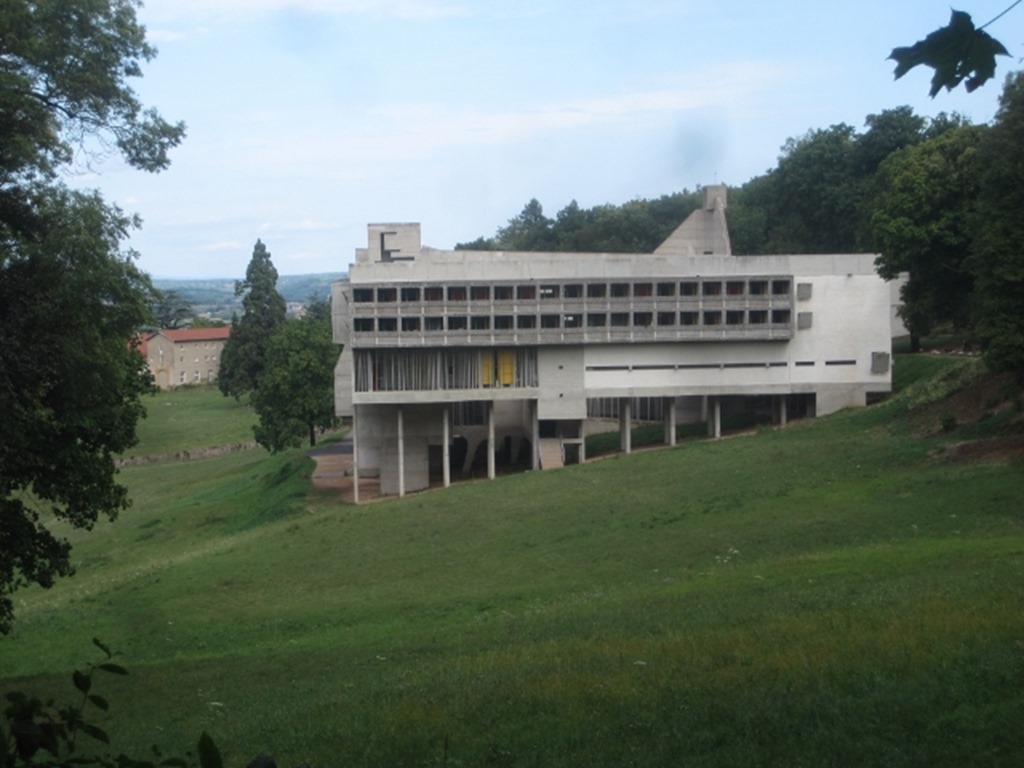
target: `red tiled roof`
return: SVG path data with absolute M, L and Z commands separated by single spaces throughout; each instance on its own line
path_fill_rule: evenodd
M 226 341 L 230 334 L 231 329 L 228 325 L 221 327 L 216 327 L 189 329 L 167 329 L 159 331 L 160 334 L 175 342 L 216 341 Z

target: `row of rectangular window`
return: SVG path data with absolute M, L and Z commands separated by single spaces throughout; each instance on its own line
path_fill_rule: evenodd
M 730 326 L 785 325 L 791 322 L 791 312 L 787 309 L 711 311 L 590 313 L 567 315 L 529 315 L 429 316 L 379 317 L 358 317 L 353 319 L 353 331 L 361 333 L 420 332 L 471 331 L 499 331 L 535 329 L 567 329 L 617 327 Z
M 358 287 L 352 289 L 353 303 L 397 303 L 487 301 L 537 300 L 627 298 L 719 296 L 786 296 L 790 294 L 791 283 L 790 279 L 755 279 L 751 280 L 694 280 L 662 282 L 621 282 L 603 283 L 493 285 L 454 285 Z

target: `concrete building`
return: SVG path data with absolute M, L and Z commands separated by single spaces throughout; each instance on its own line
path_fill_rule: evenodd
M 335 373 L 336 412 L 353 421 L 355 474 L 380 477 L 381 493 L 401 495 L 473 470 L 494 478 L 499 462 L 519 462 L 536 469 L 584 459 L 583 438 L 587 416 L 611 409 L 618 415 L 622 451 L 631 451 L 629 426 L 640 407 L 664 421 L 666 442 L 673 445 L 679 421 L 707 421 L 710 436 L 720 436 L 723 410 L 756 406 L 770 409 L 776 423 L 865 404 L 867 395 L 891 390 L 892 289 L 875 273 L 873 254 L 732 256 L 727 228 L 725 187 L 708 187 L 702 209 L 695 212 L 652 254 L 608 254 L 441 251 L 422 246 L 419 224 L 370 224 L 367 248 L 358 250 L 348 278 L 332 286 L 334 341 L 344 345 Z
M 141 349 L 158 388 L 170 389 L 187 384 L 211 383 L 217 379 L 222 349 L 230 333 L 230 327 L 220 327 L 189 329 L 166 329 L 150 334 L 143 339 Z

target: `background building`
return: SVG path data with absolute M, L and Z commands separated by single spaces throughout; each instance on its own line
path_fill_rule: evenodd
M 169 389 L 186 384 L 210 383 L 216 380 L 218 374 L 222 349 L 230 333 L 230 326 L 209 328 L 161 330 L 151 334 L 142 342 L 141 349 L 158 388 Z
M 865 404 L 868 394 L 889 391 L 891 385 L 892 289 L 876 273 L 872 254 L 761 256 L 733 257 L 729 243 L 725 187 L 708 187 L 702 209 L 695 212 L 652 254 L 606 254 L 443 251 L 422 247 L 419 224 L 370 224 L 367 249 L 358 249 L 347 280 L 333 284 L 334 339 L 344 346 L 336 370 L 336 412 L 353 422 L 355 473 L 379 475 L 382 493 L 399 495 L 483 466 L 492 478 L 500 461 L 522 462 L 535 468 L 583 459 L 583 436 L 588 415 L 613 412 L 618 416 L 623 450 L 630 451 L 629 426 L 639 406 L 665 422 L 666 443 L 674 443 L 678 420 L 707 420 L 711 436 L 719 436 L 723 408 L 769 407 L 777 423 Z

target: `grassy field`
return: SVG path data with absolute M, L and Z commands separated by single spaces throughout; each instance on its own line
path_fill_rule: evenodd
M 140 421 L 138 428 L 139 442 L 126 456 L 167 454 L 180 451 L 212 448 L 253 441 L 253 427 L 257 422 L 257 417 L 247 403 L 223 396 L 215 386 L 184 387 L 171 391 L 161 391 L 143 399 L 147 412 L 146 418 Z
M 532 472 L 353 508 L 309 487 L 312 463 L 299 452 L 270 456 L 257 449 L 212 459 L 142 465 L 122 471 L 136 503 L 120 520 L 87 533 L 69 531 L 80 572 L 52 589 L 19 592 L 15 633 L 0 640 L 0 683 L 70 698 L 69 671 L 91 658 L 93 635 L 120 651 L 131 676 L 99 681 L 113 708 L 105 721 L 118 749 L 143 755 L 152 744 L 180 753 L 207 729 L 234 767 L 267 750 L 283 765 L 340 766 L 1018 766 L 1024 749 L 1024 479 L 1021 463 L 996 454 L 983 461 L 955 461 L 962 435 L 997 432 L 1019 416 L 1011 409 L 975 425 L 939 430 L 943 398 L 965 380 L 949 357 L 900 358 L 896 370 L 902 394 L 888 403 L 741 437 L 613 458 L 551 472 Z

